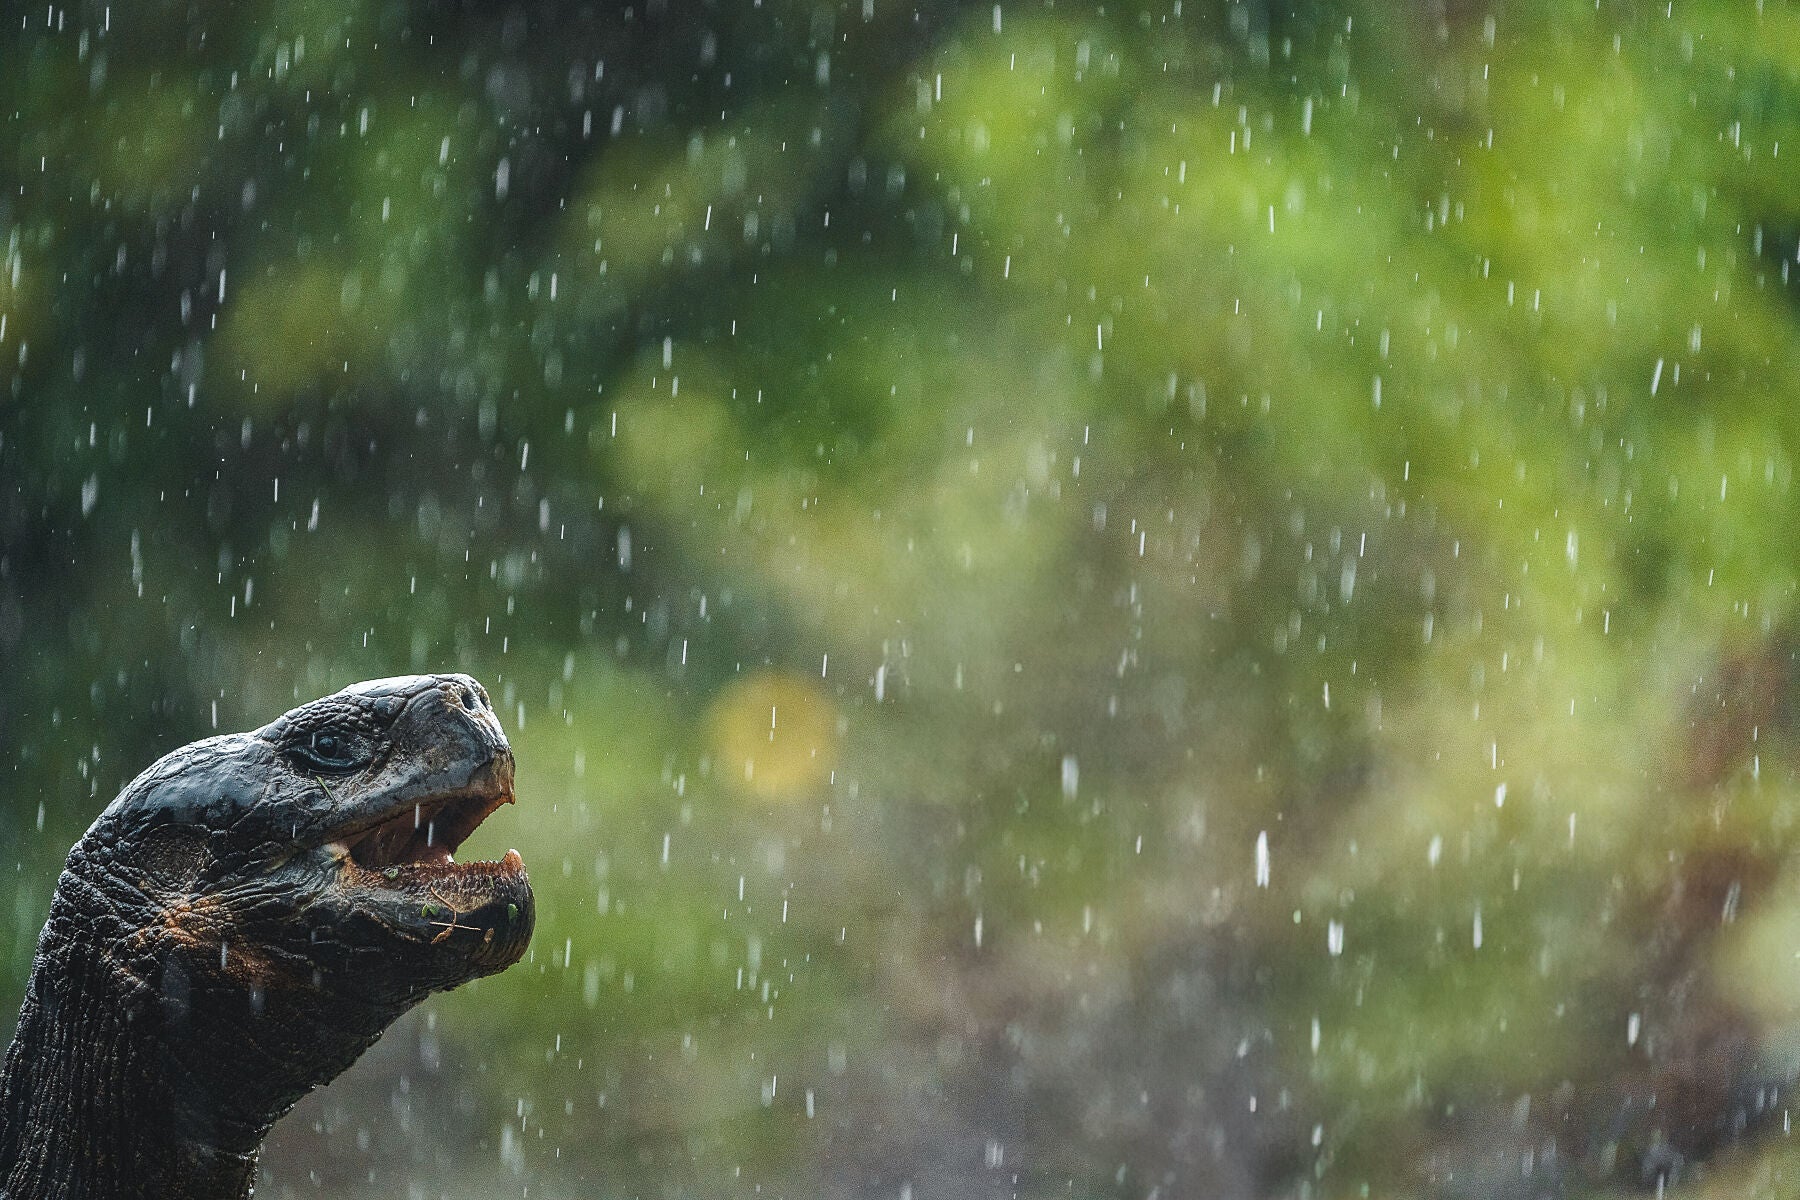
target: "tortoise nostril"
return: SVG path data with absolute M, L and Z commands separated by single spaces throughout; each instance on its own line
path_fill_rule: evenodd
M 464 707 L 475 712 L 478 708 L 477 696 L 473 689 L 464 686 L 459 693 L 459 700 Z

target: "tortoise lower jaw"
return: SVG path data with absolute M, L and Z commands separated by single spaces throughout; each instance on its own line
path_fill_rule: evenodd
M 370 871 L 346 855 L 338 863 L 338 884 L 399 937 L 468 956 L 478 975 L 496 972 L 523 957 L 535 922 L 535 901 L 520 853 L 510 848 L 501 859 L 466 862 L 411 861 Z
M 344 843 L 332 843 L 325 847 L 336 863 L 343 882 L 350 887 L 408 889 L 441 887 L 478 888 L 481 880 L 525 875 L 522 857 L 516 849 L 509 849 L 501 859 L 457 862 L 448 848 L 437 848 L 426 854 L 377 867 L 365 866 Z

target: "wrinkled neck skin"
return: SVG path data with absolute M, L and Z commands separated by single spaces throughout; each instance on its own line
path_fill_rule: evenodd
M 120 995 L 98 963 L 69 972 L 37 970 L 31 979 L 17 1034 L 0 1077 L 0 1194 L 11 1200 L 72 1200 L 110 1196 L 139 1198 L 188 1196 L 206 1200 L 248 1197 L 254 1174 L 256 1141 L 227 1149 L 198 1134 L 170 1103 L 178 1088 L 165 1054 L 131 1036 L 134 1027 L 155 1016 L 143 1008 L 141 999 Z
M 89 894 L 90 906 L 71 901 L 68 886 L 59 888 L 0 1081 L 0 1195 L 9 1200 L 97 1200 L 101 1197 L 214 1200 L 249 1196 L 253 1181 L 256 1150 L 275 1114 L 229 1128 L 209 1116 L 203 1088 L 195 1087 L 170 1049 L 171 1022 L 153 981 L 138 977 L 130 960 L 108 952 L 105 941 L 123 932 L 93 909 L 104 907 L 100 896 Z
M 236 1200 L 250 1195 L 255 1171 L 255 1145 L 234 1152 L 189 1135 L 171 1105 L 167 1066 L 142 1052 L 128 1035 L 133 1018 L 102 988 L 68 986 L 66 978 L 47 990 L 41 977 L 34 977 L 0 1083 L 0 1193 L 9 1200 L 81 1200 L 111 1196 L 144 1200 L 188 1196 L 200 1200 Z
M 182 943 L 128 926 L 104 890 L 81 883 L 78 849 L 52 903 L 15 1037 L 0 1075 L 0 1200 L 234 1200 L 251 1195 L 258 1150 L 271 1125 L 305 1093 L 344 1070 L 396 1014 L 331 1008 L 322 1014 L 297 1007 L 280 988 L 264 994 L 217 987 L 202 968 L 219 961 L 219 945 Z

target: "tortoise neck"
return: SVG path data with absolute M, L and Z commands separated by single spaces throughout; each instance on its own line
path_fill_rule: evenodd
M 249 1128 L 216 1120 L 194 1097 L 169 1049 L 169 1028 L 160 999 L 103 954 L 67 935 L 73 926 L 59 896 L 41 942 L 15 1036 L 0 1073 L 0 1195 L 10 1200 L 239 1200 L 250 1195 L 261 1138 L 273 1118 Z

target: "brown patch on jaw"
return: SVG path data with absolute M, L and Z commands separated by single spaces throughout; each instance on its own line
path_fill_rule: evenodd
M 163 951 L 178 947 L 186 956 L 216 956 L 220 975 L 247 988 L 268 989 L 278 985 L 290 986 L 310 979 L 310 970 L 268 954 L 251 939 L 235 940 L 229 935 L 235 920 L 229 905 L 216 898 L 203 896 L 184 900 L 164 907 L 160 926 L 141 931 L 134 941 L 157 942 Z

